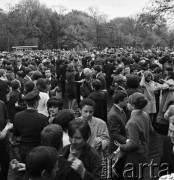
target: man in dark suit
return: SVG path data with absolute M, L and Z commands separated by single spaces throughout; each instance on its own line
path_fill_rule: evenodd
M 52 77 L 51 76 L 51 70 L 49 69 L 45 69 L 45 75 L 46 79 L 48 79 L 51 83 L 51 90 L 55 89 L 58 85 L 58 80 Z
M 14 66 L 14 71 L 15 75 L 16 75 L 18 71 L 22 71 L 23 73 L 23 78 L 25 75 L 25 67 L 26 66 L 22 65 L 22 61 L 19 57 L 16 62 L 18 63 L 16 64 L 18 65 Z
M 30 76 L 32 70 L 31 69 L 27 67 L 25 71 L 26 75 L 25 75 L 23 83 L 25 84 L 26 82 L 31 81 L 32 81 L 31 77 Z
M 120 90 L 117 91 L 116 90 L 113 96 L 114 104 L 110 110 L 108 114 L 108 128 L 110 136 L 110 151 L 111 153 L 117 149 L 118 148 L 114 143 L 115 140 L 121 144 L 125 144 L 127 139 L 126 129 L 125 128 L 127 121 L 126 115 L 123 109 L 123 108 L 127 106 L 127 102 L 128 100 L 127 95 L 124 91 Z M 122 177 L 124 166 L 124 157 L 122 160 L 118 162 L 117 167 L 117 171 L 119 174 L 119 178 L 117 179 L 123 179 L 123 175 Z
M 75 80 L 77 83 L 77 87 L 76 85 L 77 89 L 76 87 L 77 93 L 77 102 L 79 106 L 80 100 L 80 87 L 82 84 L 82 82 L 79 82 L 84 79 L 84 76 L 83 69 L 82 65 L 78 65 L 77 68 L 77 73 L 75 75 Z
M 107 60 L 105 65 L 104 68 L 104 72 L 106 75 L 106 84 L 109 95 L 111 95 L 111 91 L 110 88 L 112 84 L 112 79 L 113 81 L 112 75 L 115 68 L 113 64 L 113 61 L 111 60 Z
M 124 144 L 125 143 L 127 138 L 126 135 L 126 131 L 125 127 L 127 122 L 127 119 L 124 111 L 123 108 L 126 107 L 127 103 L 127 95 L 124 91 L 118 90 L 114 92 L 113 98 L 114 104 L 110 110 L 108 114 L 108 126 L 110 134 L 110 138 L 112 139 L 111 146 L 111 152 L 115 151 L 117 147 L 114 144 L 114 140 L 118 141 L 120 144 Z
M 101 89 L 104 90 L 106 90 L 106 80 L 102 72 L 102 68 L 101 65 L 95 65 L 94 67 L 96 78 L 97 79 L 99 79 L 100 80 L 102 85 L 101 84 Z
M 67 63 L 69 62 L 62 61 L 62 62 L 59 67 L 59 75 L 57 77 L 58 80 L 60 78 L 61 87 L 62 91 L 62 97 L 64 98 L 65 97 L 65 93 L 66 79 L 66 75 Z

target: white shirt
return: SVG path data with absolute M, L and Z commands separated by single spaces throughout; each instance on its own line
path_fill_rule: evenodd
M 39 94 L 40 98 L 38 104 L 38 109 L 37 107 L 38 112 L 48 117 L 47 104 L 48 98 L 49 100 L 49 95 L 48 94 L 44 92 L 40 92 Z
M 63 133 L 63 147 L 64 147 L 69 144 L 70 144 L 68 133 L 64 132 Z
M 31 77 L 27 75 L 25 76 L 31 81 L 32 81 Z

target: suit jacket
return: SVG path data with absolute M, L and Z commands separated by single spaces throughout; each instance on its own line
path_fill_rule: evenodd
M 102 90 L 106 89 L 106 80 L 103 74 L 101 72 L 96 78 L 100 80 L 102 85 L 101 84 L 101 88 Z
M 80 81 L 80 80 L 84 79 L 84 73 L 82 71 L 81 76 L 79 72 L 78 71 L 75 75 L 75 79 L 76 81 Z
M 113 105 L 108 114 L 108 128 L 109 130 L 111 143 L 110 144 L 110 151 L 113 152 L 117 148 L 114 144 L 114 140 L 118 141 L 121 144 L 125 144 L 127 137 L 126 128 L 125 128 L 127 121 L 126 115 L 121 112 L 115 105 Z
M 14 71 L 15 75 L 16 75 L 18 71 L 22 71 L 23 73 L 23 78 L 25 75 L 25 66 L 21 65 L 21 67 L 20 68 L 16 66 L 14 67 Z

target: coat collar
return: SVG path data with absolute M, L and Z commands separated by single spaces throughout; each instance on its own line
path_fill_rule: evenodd
M 89 155 L 90 149 L 91 148 L 89 144 L 88 146 L 87 142 L 84 146 L 80 156 L 79 159 L 82 160 L 84 159 L 84 157 Z M 68 157 L 70 153 L 70 148 L 71 144 L 64 147 L 66 148 L 63 148 L 63 156 L 66 158 L 64 159 L 68 159 Z
M 142 114 L 143 112 L 143 110 L 133 110 L 131 113 L 131 117 Z

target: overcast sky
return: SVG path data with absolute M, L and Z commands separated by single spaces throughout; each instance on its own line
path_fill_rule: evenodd
M 89 8 L 87 7 L 96 7 L 98 8 L 100 12 L 107 14 L 109 19 L 111 19 L 115 17 L 132 16 L 140 12 L 141 12 L 142 8 L 150 1 L 148 0 L 40 0 L 41 3 L 45 3 L 48 7 L 52 7 L 60 5 L 64 6 L 69 11 L 73 9 L 85 11 Z M 12 4 L 17 3 L 20 1 L 18 0 L 0 0 L 0 7 L 3 9 L 7 3 Z

